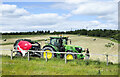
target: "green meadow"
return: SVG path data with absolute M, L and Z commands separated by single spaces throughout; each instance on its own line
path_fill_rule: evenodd
M 118 75 L 118 64 L 114 64 L 110 63 L 109 64 L 107 67 L 106 62 L 94 61 L 89 60 L 89 61 L 84 60 L 80 60 L 76 59 L 71 61 L 67 61 L 67 63 L 66 65 L 64 59 L 57 58 L 53 58 L 47 61 L 49 62 L 46 62 L 44 58 L 31 57 L 30 61 L 27 60 L 27 57 L 14 57 L 12 61 L 10 58 L 10 56 L 2 56 L 2 75 Z

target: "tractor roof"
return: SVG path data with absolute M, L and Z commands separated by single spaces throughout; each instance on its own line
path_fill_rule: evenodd
M 69 37 L 51 37 L 49 38 L 54 38 L 58 39 L 61 38 L 65 39 Z

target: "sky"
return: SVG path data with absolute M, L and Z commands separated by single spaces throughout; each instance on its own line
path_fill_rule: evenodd
M 39 2 L 25 2 L 24 1 L 22 2 L 13 1 L 11 2 L 7 2 L 7 1 L 0 4 L 0 32 L 14 32 L 33 31 L 41 30 L 60 31 L 64 31 L 82 29 L 110 29 L 114 30 L 118 29 L 118 1 L 120 0 L 66 0 L 59 2 L 52 1 L 44 2 L 45 1 Z

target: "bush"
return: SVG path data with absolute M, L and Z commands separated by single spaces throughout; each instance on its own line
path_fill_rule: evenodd
M 104 45 L 106 46 L 104 47 L 110 47 L 114 45 L 114 43 L 109 43 Z

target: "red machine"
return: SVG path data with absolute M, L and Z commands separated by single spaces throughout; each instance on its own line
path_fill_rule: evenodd
M 27 52 L 27 50 L 41 50 L 41 47 L 39 43 L 35 41 L 31 41 L 30 39 L 20 39 L 16 40 L 16 41 L 14 45 L 14 49 L 18 51 L 16 55 L 17 56 L 25 56 Z M 30 52 L 30 55 L 35 56 L 35 55 L 40 56 L 40 53 L 34 53 Z

